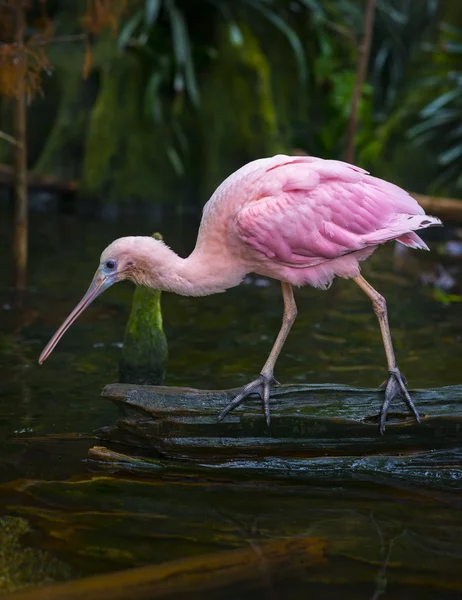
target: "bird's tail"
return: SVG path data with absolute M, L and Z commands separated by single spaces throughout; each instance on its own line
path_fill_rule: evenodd
M 416 230 L 437 226 L 442 226 L 441 220 L 435 217 L 427 215 L 414 215 L 412 216 L 408 216 L 404 219 L 404 223 L 409 226 L 409 228 L 413 230 L 397 238 L 395 240 L 408 247 L 416 249 L 429 250 L 427 244 L 413 231 Z
M 411 215 L 401 214 L 396 218 L 385 228 L 363 237 L 369 243 L 379 244 L 394 239 L 406 246 L 417 249 L 430 250 L 425 243 L 414 231 L 436 226 L 442 226 L 441 220 L 435 217 L 424 214 L 416 215 Z
M 396 237 L 396 241 L 408 247 L 415 249 L 429 250 L 429 248 L 425 242 L 414 232 L 409 232 L 397 238 Z

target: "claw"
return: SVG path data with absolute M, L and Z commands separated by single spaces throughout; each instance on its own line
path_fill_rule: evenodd
M 222 421 L 225 416 L 242 402 L 245 398 L 251 394 L 258 394 L 262 400 L 264 409 L 265 419 L 268 426 L 270 425 L 270 385 L 280 385 L 278 381 L 275 380 L 273 376 L 268 376 L 261 374 L 257 379 L 244 386 L 240 393 L 228 404 L 218 417 L 218 421 Z
M 420 423 L 420 417 L 418 412 L 406 387 L 407 382 L 404 376 L 400 372 L 398 368 L 389 371 L 389 376 L 387 380 L 381 387 L 385 387 L 385 398 L 380 411 L 379 420 L 379 430 L 382 435 L 385 431 L 385 427 L 388 411 L 392 400 L 397 397 L 401 397 L 405 402 L 413 414 L 417 422 Z

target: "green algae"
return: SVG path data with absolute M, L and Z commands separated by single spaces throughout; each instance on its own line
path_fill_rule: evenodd
M 71 579 L 71 572 L 68 566 L 48 553 L 42 550 L 23 545 L 20 538 L 31 532 L 27 521 L 21 518 L 7 516 L 0 518 L 0 596 L 21 588 L 31 587 L 46 583 Z

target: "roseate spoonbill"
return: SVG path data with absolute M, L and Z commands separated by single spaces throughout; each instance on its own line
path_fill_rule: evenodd
M 408 247 L 428 250 L 427 244 L 413 231 L 442 224 L 439 219 L 428 215 L 407 192 L 388 182 L 371 176 L 361 168 L 338 161 L 311 157 L 279 155 L 249 163 L 227 178 L 218 188 L 205 206 L 195 249 L 188 258 L 181 258 L 161 241 L 148 237 L 125 237 L 114 241 L 102 253 L 99 266 L 86 294 L 51 339 L 41 354 L 39 362 L 43 363 L 64 333 L 85 308 L 100 294 L 115 282 L 128 279 L 140 285 L 188 296 L 203 296 L 221 292 L 238 285 L 250 271 L 281 281 L 284 308 L 282 326 L 267 360 L 257 378 L 244 387 L 220 415 L 220 420 L 252 393 L 262 398 L 267 423 L 270 423 L 270 386 L 277 383 L 273 376 L 275 363 L 297 315 L 292 286 L 309 285 L 326 290 L 336 276 L 353 279 L 371 300 L 380 325 L 388 367 L 384 398 L 379 417 L 380 430 L 383 434 L 390 402 L 396 397 L 402 397 L 418 421 L 419 415 L 406 388 L 406 382 L 396 363 L 387 316 L 386 301 L 360 274 L 359 262 L 369 257 L 380 244 L 394 239 Z

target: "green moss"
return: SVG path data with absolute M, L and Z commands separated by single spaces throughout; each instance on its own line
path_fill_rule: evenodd
M 135 290 L 131 312 L 125 333 L 123 355 L 119 365 L 119 376 L 121 382 L 151 385 L 158 385 L 163 383 L 168 350 L 166 338 L 163 329 L 161 306 L 161 291 L 137 286 Z M 159 237 L 159 234 L 154 234 L 154 237 Z
M 270 155 L 287 150 L 279 130 L 277 112 L 272 91 L 270 66 L 257 38 L 247 26 L 242 25 L 243 41 L 242 45 L 235 45 L 230 41 L 228 31 L 223 28 L 220 33 L 218 48 L 218 58 L 203 86 L 202 122 L 204 154 L 204 186 L 206 194 L 210 193 L 219 182 L 235 168 L 256 157 Z
M 101 84 L 99 94 L 91 112 L 89 127 L 85 148 L 82 185 L 83 191 L 90 194 L 99 192 L 110 178 L 111 172 L 111 162 L 117 151 L 119 132 L 117 125 L 118 113 L 118 104 L 117 100 L 118 80 L 113 75 L 114 69 L 109 66 L 101 72 Z
M 46 93 L 45 99 L 56 94 L 58 99 L 55 105 L 50 105 L 49 110 L 56 110 L 56 116 L 49 134 L 34 167 L 34 171 L 66 178 L 73 178 L 80 177 L 80 161 L 75 159 L 82 153 L 83 141 L 82 133 L 87 125 L 90 100 L 84 98 L 88 83 L 82 80 L 83 49 L 72 47 L 67 50 L 63 57 L 54 59 L 55 69 L 54 78 L 56 79 L 55 90 Z M 32 118 L 38 109 L 33 106 L 31 112 Z
M 21 537 L 30 532 L 29 526 L 24 519 L 12 517 L 2 517 L 0 521 L 0 595 L 8 593 L 24 587 L 31 587 L 59 580 L 68 580 L 71 576 L 70 570 L 65 564 L 43 551 L 26 546 L 21 543 Z
M 85 144 L 82 181 L 82 193 L 94 196 L 104 194 L 105 201 L 118 201 L 131 200 L 164 202 L 172 197 L 175 186 L 175 175 L 166 155 L 159 130 L 149 117 L 145 115 L 142 109 L 142 67 L 135 57 L 127 54 L 118 56 L 117 61 L 112 61 L 102 67 L 99 92 L 91 113 Z

